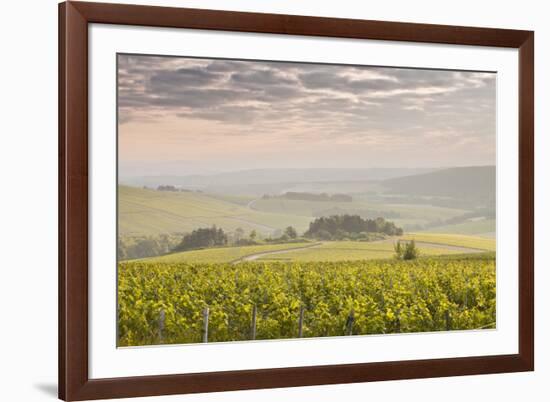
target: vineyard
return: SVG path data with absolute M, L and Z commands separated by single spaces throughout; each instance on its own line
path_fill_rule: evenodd
M 118 288 L 119 346 L 232 341 L 255 339 L 270 339 L 415 332 L 485 328 L 494 328 L 496 319 L 496 278 L 494 252 L 461 256 L 424 257 L 413 261 L 372 260 L 326 262 L 245 262 L 237 264 L 223 263 L 164 263 L 141 261 L 120 263 Z

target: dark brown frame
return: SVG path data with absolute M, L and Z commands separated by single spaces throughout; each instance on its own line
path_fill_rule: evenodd
M 176 394 L 389 380 L 526 371 L 534 371 L 534 79 L 534 32 L 528 31 L 358 20 L 144 6 L 76 2 L 67 2 L 59 5 L 59 398 L 66 400 L 78 400 Z M 88 368 L 88 27 L 89 23 L 98 23 L 317 36 L 504 47 L 519 49 L 519 262 L 519 354 L 509 355 L 285 368 L 222 372 L 98 379 L 88 379 Z

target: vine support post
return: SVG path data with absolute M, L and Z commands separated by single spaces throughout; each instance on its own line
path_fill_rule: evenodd
M 353 324 L 355 319 L 354 316 L 354 310 L 352 309 L 349 314 L 346 321 L 345 332 L 346 335 L 352 335 L 353 329 Z
M 159 338 L 159 342 L 162 343 L 163 343 L 163 332 L 165 324 L 165 311 L 162 309 L 161 308 L 159 315 L 158 326 Z
M 302 305 L 301 304 L 299 313 L 298 330 L 298 336 L 299 338 L 303 337 L 303 329 L 304 311 L 304 306 Z
M 209 309 L 210 308 L 206 307 L 203 310 L 203 319 L 202 338 L 202 342 L 207 344 L 208 340 L 208 333 L 209 313 Z
M 251 339 L 254 340 L 256 339 L 256 332 L 257 314 L 257 306 L 253 304 L 252 315 L 251 334 Z
M 400 316 L 401 312 L 402 311 L 398 310 L 396 316 L 396 331 L 397 333 L 401 333 L 402 332 L 401 327 L 401 323 Z

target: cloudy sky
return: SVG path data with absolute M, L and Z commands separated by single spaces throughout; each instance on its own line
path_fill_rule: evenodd
M 313 64 L 119 55 L 118 85 L 119 107 L 119 166 L 121 176 L 170 174 L 179 175 L 258 168 L 307 167 L 359 168 L 364 167 L 439 167 L 495 164 L 496 74 L 487 73 Z

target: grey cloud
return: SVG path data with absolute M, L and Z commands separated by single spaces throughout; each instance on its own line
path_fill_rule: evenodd
M 316 71 L 314 72 L 307 72 L 299 76 L 302 83 L 306 88 L 315 89 L 336 90 L 353 93 L 361 92 L 367 90 L 381 90 L 394 89 L 396 88 L 396 84 L 390 81 L 382 79 L 356 80 L 347 77 L 336 75 L 332 72 L 328 71 Z
M 228 125 L 227 132 L 237 132 L 241 135 L 259 135 L 265 132 L 285 131 L 286 135 L 292 135 L 292 127 L 300 126 L 301 133 L 296 132 L 296 140 L 308 137 L 304 131 L 309 127 L 310 135 L 316 138 L 339 136 L 369 140 L 374 132 L 385 141 L 412 141 L 420 136 L 437 139 L 437 133 L 447 133 L 447 139 L 463 136 L 487 137 L 495 134 L 494 117 L 496 113 L 495 94 L 496 74 L 379 67 L 336 66 L 309 64 L 153 57 L 145 56 L 119 57 L 119 103 L 121 124 L 137 119 L 144 120 L 151 116 L 173 115 L 185 119 L 204 119 Z M 436 92 L 422 91 L 427 88 L 437 88 Z M 383 97 L 371 97 L 382 93 Z
M 287 85 L 296 84 L 296 81 L 288 78 L 279 74 L 276 69 L 263 69 L 261 70 L 256 70 L 241 72 L 236 72 L 231 75 L 231 81 L 237 85 L 241 85 L 247 87 L 252 87 L 254 88 L 266 86 L 270 86 Z
M 220 75 L 201 68 L 179 68 L 174 71 L 159 71 L 152 75 L 150 79 L 151 91 L 156 92 L 176 88 L 180 86 L 189 87 L 199 87 L 211 84 L 220 79 Z

